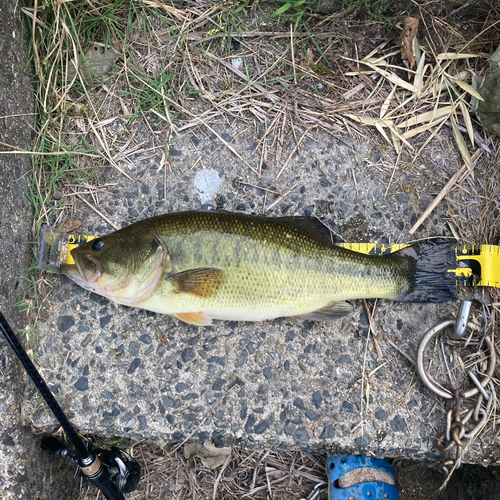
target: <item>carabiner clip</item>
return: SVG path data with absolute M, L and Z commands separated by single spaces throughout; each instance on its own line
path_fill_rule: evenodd
M 315 500 L 321 493 L 327 489 L 326 485 L 323 483 L 317 483 L 309 495 L 305 499 L 304 497 L 299 500 Z
M 464 333 L 467 327 L 471 309 L 472 301 L 462 300 L 460 306 L 455 323 L 454 329 L 448 333 L 449 338 L 453 340 L 460 340 Z

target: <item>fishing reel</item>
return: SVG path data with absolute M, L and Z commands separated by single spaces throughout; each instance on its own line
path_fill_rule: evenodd
M 104 478 L 109 487 L 105 497 L 113 500 L 124 498 L 122 494 L 132 492 L 137 488 L 141 475 L 141 470 L 137 461 L 124 451 L 114 446 L 109 450 L 94 447 L 89 441 L 86 446 L 91 458 L 87 460 L 83 461 L 77 451 L 69 449 L 60 441 L 54 437 L 47 437 L 42 440 L 41 445 L 42 449 L 52 454 L 70 459 L 77 464 L 77 468 L 75 476 L 80 472 L 92 483 L 103 491 L 102 487 L 103 479 Z

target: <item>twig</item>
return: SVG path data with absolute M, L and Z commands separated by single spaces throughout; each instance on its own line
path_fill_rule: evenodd
M 287 196 L 291 193 L 291 192 L 296 186 L 296 184 L 294 184 L 289 190 L 284 193 L 271 204 L 265 208 L 267 209 L 265 210 L 270 210 L 276 205 L 280 202 Z
M 409 232 L 409 234 L 413 234 L 420 226 L 441 201 L 451 190 L 456 182 L 463 176 L 463 180 L 469 173 L 468 167 L 465 163 L 450 179 L 433 201 L 427 208 L 414 225 Z M 474 153 L 471 158 L 473 164 L 479 158 L 482 153 L 480 149 L 477 149 Z
M 397 351 L 404 357 L 414 366 L 416 366 L 416 364 L 414 360 L 407 354 L 403 351 L 393 342 L 389 339 L 390 338 L 385 337 L 385 340 Z
M 276 178 L 276 182 L 278 180 L 287 166 L 290 162 L 296 152 L 298 152 L 301 144 L 305 138 L 308 133 L 310 129 L 309 130 L 309 127 L 296 144 L 295 148 L 292 151 L 288 157 Z
M 116 230 L 120 229 L 117 225 L 112 222 L 101 212 L 96 208 L 77 192 L 73 193 L 91 208 L 101 217 Z
M 219 473 L 214 483 L 213 498 L 213 500 L 216 500 L 217 496 L 217 491 L 219 483 L 224 472 L 231 459 L 231 453 L 229 453 L 229 454 L 226 458 L 224 464 L 223 464 Z
M 372 318 L 372 315 L 369 310 L 366 300 L 364 298 L 364 303 L 367 313 L 369 322 L 370 330 L 372 331 L 373 335 L 374 344 L 376 348 L 378 356 L 382 359 L 384 357 L 381 351 L 379 343 L 378 344 L 377 334 L 374 322 Z M 376 304 L 376 300 L 375 302 L 373 311 L 374 309 L 375 311 Z

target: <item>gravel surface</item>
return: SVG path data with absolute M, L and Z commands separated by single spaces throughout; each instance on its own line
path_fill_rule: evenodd
M 118 435 L 161 442 L 213 439 L 217 445 L 254 447 L 297 448 L 308 451 L 321 447 L 388 456 L 439 459 L 433 440 L 442 430 L 444 421 L 441 405 L 420 383 L 410 362 L 384 340 L 379 341 L 385 359 L 379 359 L 372 340 L 366 340 L 370 322 L 362 301 L 357 301 L 354 315 L 339 322 L 323 323 L 286 319 L 263 323 L 216 322 L 210 327 L 189 326 L 172 318 L 114 305 L 100 296 L 88 293 L 63 277 L 50 298 L 50 313 L 40 325 L 40 364 L 52 389 L 60 396 L 76 425 L 83 431 L 106 435 Z M 197 128 L 177 138 L 171 149 L 165 189 L 163 170 L 159 170 L 161 155 L 131 157 L 128 172 L 134 178 L 132 182 L 110 167 L 104 181 L 113 185 L 109 193 L 99 194 L 98 209 L 118 227 L 161 213 L 191 209 L 220 209 L 273 216 L 304 215 L 320 217 L 348 241 L 409 242 L 408 230 L 416 219 L 415 209 L 420 211 L 432 200 L 432 178 L 421 168 L 408 179 L 419 198 L 399 188 L 407 179 L 403 172 L 385 197 L 387 179 L 373 166 L 378 160 L 377 151 L 350 138 L 342 143 L 328 134 L 312 132 L 297 153 L 292 138 L 286 140 L 283 157 L 292 157 L 276 183 L 281 166 L 263 164 L 261 180 L 219 140 L 218 135 L 231 144 L 251 166 L 260 162 L 255 150 L 260 130 L 241 133 L 246 125 L 235 121 L 215 124 L 216 135 Z M 379 300 L 375 322 L 377 330 L 413 358 L 423 332 L 456 311 L 456 304 L 433 305 L 399 304 Z M 87 206 L 77 206 L 83 222 L 82 234 L 105 234 L 113 229 Z M 498 457 L 487 438 L 471 446 L 468 460 L 495 461 Z M 441 207 L 415 237 L 447 235 Z M 50 425 L 50 416 L 41 410 L 33 416 L 33 425 Z M 362 372 L 373 374 L 361 384 Z M 206 183 L 199 181 L 205 169 Z

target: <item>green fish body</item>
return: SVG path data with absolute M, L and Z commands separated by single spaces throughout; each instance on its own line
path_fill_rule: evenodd
M 269 218 L 217 211 L 197 212 L 192 211 L 164 215 L 141 221 L 72 250 L 75 266 L 65 266 L 63 272 L 81 286 L 119 303 L 173 316 L 192 324 L 208 324 L 214 319 L 248 321 L 261 321 L 282 317 L 299 316 L 314 320 L 330 320 L 349 314 L 353 309 L 345 300 L 363 298 L 381 298 L 404 301 L 425 302 L 439 302 L 456 299 L 455 283 L 446 276 L 446 271 L 454 266 L 452 246 L 444 240 L 427 240 L 385 256 L 371 256 L 351 251 L 334 245 L 324 227 L 315 219 Z

